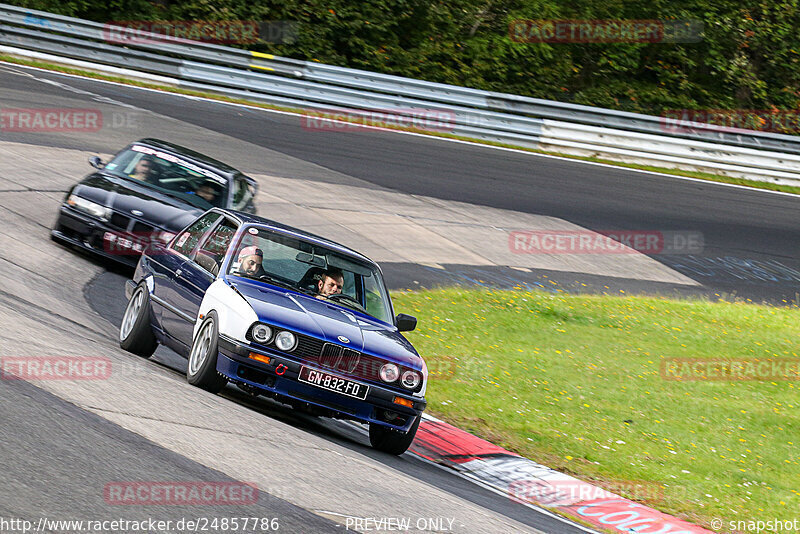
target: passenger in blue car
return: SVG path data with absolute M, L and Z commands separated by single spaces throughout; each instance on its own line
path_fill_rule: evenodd
M 337 269 L 329 269 L 329 270 L 321 274 L 320 279 L 317 283 L 317 289 L 318 293 L 317 298 L 322 299 L 326 299 L 328 296 L 342 293 L 344 282 L 343 273 Z
M 255 246 L 249 246 L 242 249 L 238 255 L 239 265 L 238 272 L 245 276 L 256 278 L 267 275 L 266 271 L 263 268 L 262 262 L 263 256 L 263 251 Z

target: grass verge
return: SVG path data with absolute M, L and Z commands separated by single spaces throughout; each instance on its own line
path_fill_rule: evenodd
M 800 508 L 800 409 L 798 367 L 800 312 L 797 308 L 772 308 L 753 304 L 653 298 L 551 294 L 542 292 L 443 289 L 393 294 L 396 309 L 418 315 L 420 327 L 407 335 L 429 364 L 430 379 L 427 395 L 430 413 L 529 458 L 667 512 L 708 527 L 711 519 L 793 519 Z M 672 358 L 727 359 L 741 365 L 767 363 L 757 371 L 759 380 L 674 380 L 687 375 L 686 367 L 667 366 Z M 793 380 L 781 380 L 771 362 L 787 358 L 793 363 L 779 370 Z M 711 373 L 720 366 L 698 367 Z
M 796 194 L 800 194 L 800 187 L 745 179 L 709 173 L 620 162 L 594 157 L 586 157 L 539 150 L 507 144 L 481 140 L 440 132 L 402 127 L 394 125 L 386 125 L 385 129 L 405 131 L 481 144 L 561 157 L 583 161 L 587 161 L 634 169 L 687 177 L 716 182 L 740 185 L 760 189 Z M 25 59 L 10 55 L 0 54 L 0 61 L 35 67 L 53 71 L 120 83 L 178 94 L 182 94 L 263 108 L 300 114 L 305 114 L 304 110 L 278 106 L 206 92 L 189 90 L 172 86 L 130 79 L 41 61 Z

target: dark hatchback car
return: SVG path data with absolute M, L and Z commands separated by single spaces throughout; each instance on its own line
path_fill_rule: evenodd
M 415 329 L 416 318 L 402 314 L 395 315 L 379 266 L 359 253 L 324 238 L 259 217 L 229 210 L 211 209 L 178 234 L 169 244 L 153 243 L 141 257 L 133 277 L 126 286 L 128 301 L 120 329 L 120 347 L 145 358 L 151 356 L 160 342 L 188 359 L 187 378 L 190 384 L 218 393 L 229 381 L 252 393 L 264 395 L 316 415 L 357 420 L 369 424 L 370 443 L 377 449 L 394 454 L 404 453 L 413 439 L 426 403 L 427 366 L 422 358 L 401 332 Z M 338 290 L 329 290 L 334 279 L 340 283 Z
M 257 190 L 256 181 L 224 163 L 178 145 L 155 139 L 143 139 L 129 145 L 106 164 L 95 156 L 88 160 L 97 170 L 83 179 L 67 192 L 51 235 L 53 239 L 134 267 L 148 243 L 155 241 L 166 242 L 200 214 L 213 207 L 232 208 L 245 212 L 255 213 L 253 200 Z

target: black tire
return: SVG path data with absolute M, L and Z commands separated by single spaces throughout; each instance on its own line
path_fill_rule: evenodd
M 146 284 L 142 283 L 136 287 L 129 301 L 122 319 L 119 336 L 120 348 L 144 358 L 149 358 L 155 351 L 158 344 L 151 327 L 151 313 L 149 294 Z
M 413 441 L 422 417 L 418 416 L 406 434 L 374 423 L 370 423 L 369 428 L 370 443 L 374 449 L 394 455 L 401 455 L 407 450 Z
M 216 312 L 210 312 L 206 316 L 199 328 L 192 345 L 187 366 L 187 381 L 191 384 L 212 393 L 218 393 L 227 383 L 228 379 L 218 373 L 216 368 L 218 353 L 218 330 Z

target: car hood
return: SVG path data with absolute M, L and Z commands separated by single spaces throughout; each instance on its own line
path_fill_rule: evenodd
M 135 209 L 144 214 L 136 217 L 151 224 L 173 232 L 177 232 L 185 227 L 205 211 L 197 207 L 136 182 L 98 172 L 89 175 L 76 185 L 72 193 L 110 208 L 129 217 Z
M 417 370 L 422 370 L 422 360 L 412 345 L 394 327 L 366 318 L 362 315 L 326 301 L 262 283 L 236 277 L 230 277 L 229 281 L 244 297 L 256 313 L 261 321 L 333 343 L 346 346 Z M 347 337 L 349 344 L 339 340 L 339 336 Z

